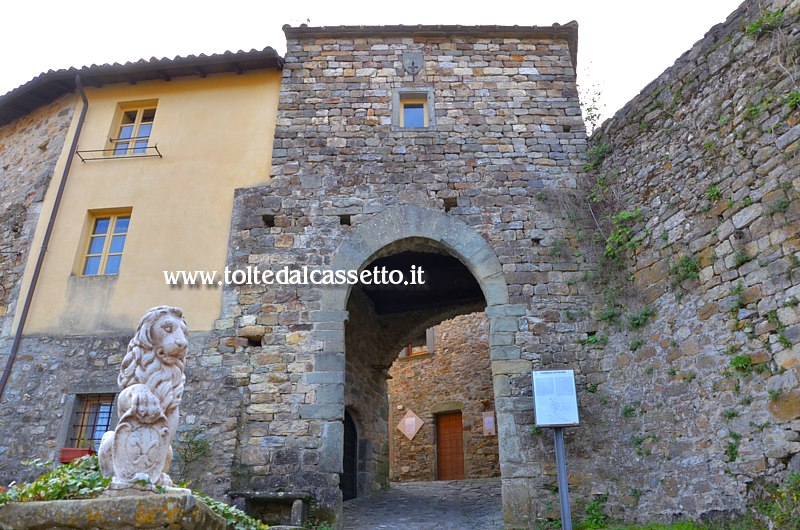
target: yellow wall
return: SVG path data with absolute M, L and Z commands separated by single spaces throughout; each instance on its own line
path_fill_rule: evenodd
M 223 270 L 226 260 L 234 190 L 268 181 L 281 75 L 277 70 L 236 74 L 117 85 L 86 89 L 89 106 L 78 150 L 105 149 L 120 102 L 155 99 L 159 100 L 149 145 L 157 144 L 164 158 L 117 159 L 83 162 L 75 157 L 25 328 L 25 334 L 61 334 L 76 335 L 131 330 L 145 310 L 161 303 L 183 307 L 190 330 L 210 330 L 220 314 L 222 287 L 169 287 L 165 283 L 162 270 Z M 131 221 L 118 276 L 79 276 L 90 210 L 132 207 Z M 18 307 L 22 305 L 48 220 L 79 115 L 80 103 L 46 197 L 23 280 Z

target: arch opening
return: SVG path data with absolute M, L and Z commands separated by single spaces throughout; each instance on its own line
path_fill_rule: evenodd
M 496 438 L 476 443 L 473 434 L 482 424 L 481 404 L 492 399 L 492 382 L 488 340 L 488 323 L 483 313 L 487 303 L 480 285 L 466 265 L 436 242 L 422 238 L 407 238 L 380 249 L 362 269 L 387 274 L 402 273 L 407 278 L 411 272 L 420 270 L 424 283 L 393 285 L 358 285 L 353 287 L 347 302 L 348 320 L 345 325 L 345 407 L 359 411 L 361 434 L 358 456 L 357 496 L 364 496 L 389 486 L 390 480 L 426 480 L 476 478 L 499 475 Z M 467 401 L 457 414 L 444 414 L 433 405 L 456 400 Z M 460 373 L 457 360 L 463 356 L 479 359 L 471 365 L 472 373 Z M 477 337 L 467 337 L 462 333 L 452 345 L 447 341 L 463 327 L 480 329 Z M 435 380 L 418 377 L 413 373 L 427 369 L 442 371 Z M 483 466 L 474 465 L 476 460 L 492 458 L 492 463 Z M 415 392 L 429 394 L 433 399 L 414 399 Z M 420 348 L 428 354 L 423 360 L 412 353 Z M 347 438 L 342 466 L 347 465 Z M 424 381 L 426 388 L 409 388 Z
M 485 333 L 484 358 L 490 367 L 483 370 L 489 385 L 481 400 L 485 412 L 491 412 L 498 448 L 497 469 L 511 469 L 521 460 L 517 428 L 508 395 L 503 392 L 503 378 L 523 375 L 530 362 L 521 360 L 521 349 L 514 344 L 519 318 L 526 314 L 527 306 L 511 304 L 503 269 L 492 247 L 477 231 L 461 221 L 440 211 L 413 205 L 405 205 L 386 209 L 354 227 L 332 257 L 330 264 L 333 270 L 363 270 L 371 266 L 406 267 L 414 260 L 424 260 L 449 288 L 408 290 L 406 286 L 373 289 L 358 285 L 331 286 L 323 291 L 318 312 L 311 317 L 323 340 L 321 353 L 316 356 L 314 379 L 319 381 L 316 404 L 307 406 L 309 415 L 322 420 L 323 436 L 320 458 L 320 471 L 327 473 L 343 473 L 343 428 L 345 409 L 353 414 L 358 426 L 358 496 L 368 495 L 387 485 L 389 477 L 389 433 L 396 430 L 400 419 L 390 415 L 387 390 L 390 369 L 399 357 L 399 352 L 431 328 L 453 318 L 477 313 L 483 317 Z M 476 430 L 475 413 L 462 410 L 462 414 L 472 414 L 471 428 Z M 342 506 L 331 505 L 340 519 Z M 337 486 L 336 492 L 341 500 L 341 492 Z

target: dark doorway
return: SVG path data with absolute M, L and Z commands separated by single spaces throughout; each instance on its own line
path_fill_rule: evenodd
M 462 414 L 458 412 L 446 413 L 437 415 L 436 420 L 437 444 L 437 476 L 439 480 L 459 480 L 464 479 L 464 460 Z
M 349 500 L 357 497 L 357 464 L 358 460 L 357 449 L 357 433 L 355 424 L 349 412 L 345 411 L 344 426 L 343 461 L 343 472 L 340 476 L 340 488 L 343 494 L 343 500 Z

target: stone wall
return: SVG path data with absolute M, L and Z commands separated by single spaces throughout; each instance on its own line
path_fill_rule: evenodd
M 349 319 L 345 327 L 345 335 L 349 353 L 346 357 L 346 367 L 344 392 L 345 398 L 345 407 L 356 424 L 358 436 L 358 463 L 357 486 L 359 495 L 368 495 L 388 486 L 388 418 L 389 418 L 386 375 L 384 369 L 376 369 L 373 365 L 373 354 L 381 350 L 379 335 L 363 332 L 363 321 L 376 318 L 366 295 L 354 288 L 348 304 Z
M 604 214 L 631 213 L 634 218 L 631 236 L 621 235 L 635 248 L 610 265 L 625 282 L 602 285 L 593 315 L 599 319 L 595 337 L 584 336 L 589 354 L 601 359 L 598 372 L 587 377 L 587 392 L 582 397 L 583 415 L 590 417 L 580 436 L 589 436 L 595 457 L 593 493 L 609 493 L 609 506 L 629 518 L 696 516 L 741 511 L 760 480 L 779 481 L 788 468 L 800 470 L 800 411 L 797 406 L 800 347 L 800 125 L 797 47 L 800 42 L 800 2 L 778 0 L 771 2 L 747 1 L 722 24 L 717 26 L 593 135 L 590 164 L 593 193 L 583 206 Z M 605 237 L 616 227 L 605 224 Z M 608 325 L 616 312 L 620 323 Z M 610 289 L 621 286 L 621 296 Z
M 23 269 L 32 250 L 31 243 L 44 197 L 52 177 L 56 162 L 61 154 L 65 137 L 73 116 L 75 105 L 75 98 L 69 94 L 11 123 L 0 128 L 0 361 L 4 366 L 8 346 L 4 342 L 10 334 L 20 286 Z
M 424 34 L 424 28 L 287 29 L 288 45 L 275 139 L 272 183 L 239 192 L 235 203 L 231 267 L 283 268 L 361 268 L 377 257 L 405 250 L 441 252 L 461 257 L 482 285 L 486 298 L 491 358 L 506 512 L 510 522 L 523 525 L 537 514 L 543 464 L 539 443 L 528 434 L 533 421 L 529 369 L 542 363 L 562 366 L 579 348 L 576 342 L 580 323 L 566 323 L 545 334 L 543 324 L 557 321 L 560 311 L 585 306 L 588 291 L 578 292 L 579 263 L 567 249 L 574 242 L 561 204 L 576 193 L 586 142 L 575 87 L 574 65 L 568 40 L 574 26 L 539 29 L 458 28 L 447 33 Z M 388 368 L 412 335 L 451 317 L 479 310 L 473 305 L 437 312 L 433 309 L 396 317 L 364 318 L 345 312 L 348 290 L 298 285 L 233 288 L 239 301 L 228 306 L 218 328 L 237 335 L 264 333 L 262 343 L 248 348 L 253 369 L 247 384 L 235 488 L 312 491 L 320 506 L 334 516 L 342 501 L 338 486 L 344 406 L 354 398 L 344 396 L 345 371 L 358 369 L 359 347 L 345 336 L 345 326 L 378 346 L 365 361 L 373 371 Z M 433 91 L 436 125 L 432 130 L 410 131 L 392 127 L 392 94 L 398 87 Z M 414 77 L 403 72 L 402 61 L 406 51 L 421 51 L 425 68 Z M 264 383 L 264 376 L 285 380 L 279 389 Z M 385 437 L 372 451 L 387 451 Z M 370 401 L 377 411 L 385 404 Z
M 70 394 L 117 393 L 116 378 L 131 335 L 97 337 L 27 337 L 23 339 L 11 377 L 0 405 L 0 457 L 0 475 L 6 480 L 28 481 L 41 473 L 38 469 L 22 466 L 21 461 L 37 458 L 56 461 L 69 421 Z M 204 491 L 221 499 L 230 488 L 231 473 L 236 446 L 236 424 L 241 405 L 241 389 L 228 366 L 222 366 L 220 351 L 230 359 L 235 358 L 234 348 L 208 333 L 194 333 L 189 336 L 190 348 L 186 365 L 186 390 L 182 406 L 177 448 L 182 447 L 187 433 L 195 432 L 195 439 L 209 441 L 209 451 L 190 462 L 182 462 L 179 456 L 174 458 L 171 473 L 174 480 L 192 480 L 192 488 Z
M 488 320 L 481 312 L 454 318 L 435 326 L 434 352 L 398 358 L 391 368 L 388 392 L 391 415 L 389 421 L 392 443 L 391 480 L 396 481 L 437 480 L 436 413 L 461 410 L 464 434 L 465 479 L 495 477 L 500 475 L 497 435 L 485 436 L 483 432 L 483 411 L 493 410 L 493 393 L 488 340 Z M 411 441 L 396 427 L 408 410 L 413 411 L 425 424 Z

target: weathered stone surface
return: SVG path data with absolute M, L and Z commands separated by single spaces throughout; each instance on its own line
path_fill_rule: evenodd
M 769 35 L 749 35 L 741 29 L 765 14 L 790 4 L 780 25 L 790 47 L 799 44 L 797 1 L 747 1 L 594 133 L 592 142 L 607 145 L 610 151 L 591 178 L 610 177 L 619 210 L 640 210 L 647 232 L 637 248 L 627 254 L 622 272 L 636 279 L 621 304 L 625 313 L 634 314 L 647 302 L 656 315 L 640 332 L 599 325 L 609 344 L 587 354 L 599 359 L 599 372 L 586 371 L 587 380 L 597 384 L 596 393 L 582 397 L 582 438 L 592 438 L 590 444 L 575 440 L 570 470 L 591 469 L 594 485 L 605 485 L 610 510 L 630 517 L 626 488 L 640 489 L 636 512 L 668 518 L 678 514 L 741 511 L 748 504 L 746 484 L 758 478 L 783 476 L 788 461 L 795 457 L 800 397 L 793 381 L 786 379 L 797 368 L 797 339 L 791 338 L 800 273 L 800 197 L 794 184 L 800 171 L 800 147 L 796 135 L 798 109 L 788 111 L 783 102 L 791 75 L 779 67 Z M 680 257 L 693 257 L 699 265 L 698 279 L 679 281 Z M 655 262 L 669 265 L 660 278 L 651 272 Z M 608 459 L 597 458 L 597 447 L 610 447 Z M 611 477 L 618 477 L 625 486 L 616 486 Z
M 74 112 L 75 97 L 68 95 L 20 119 L 0 128 L 0 364 L 5 365 L 6 348 L 5 341 L 10 333 L 23 271 L 27 260 L 34 250 L 31 244 L 43 200 L 63 147 L 64 140 Z
M 476 399 L 493 399 L 490 360 L 497 364 L 510 408 L 497 418 L 510 437 L 527 432 L 532 424 L 529 368 L 572 358 L 579 349 L 575 324 L 557 330 L 558 319 L 544 318 L 547 311 L 585 306 L 587 298 L 568 285 L 581 266 L 570 252 L 550 252 L 551 241 L 564 248 L 577 247 L 576 236 L 564 230 L 560 204 L 576 191 L 586 143 L 569 47 L 565 41 L 523 37 L 406 38 L 379 34 L 367 41 L 347 35 L 327 38 L 311 35 L 288 40 L 270 185 L 237 192 L 231 239 L 231 267 L 252 263 L 358 270 L 377 258 L 411 251 L 455 255 L 477 279 L 495 323 L 480 332 L 489 347 L 482 355 L 479 387 L 491 393 L 464 401 L 471 441 L 483 406 L 476 408 Z M 321 507 L 337 511 L 342 447 L 331 425 L 350 414 L 358 430 L 357 494 L 365 495 L 387 486 L 389 475 L 389 404 L 386 379 L 401 347 L 426 328 L 456 316 L 482 310 L 478 304 L 416 310 L 394 315 L 379 314 L 361 288 L 273 287 L 256 299 L 242 289 L 231 289 L 238 301 L 230 311 L 273 322 L 260 347 L 247 349 L 253 372 L 247 384 L 249 395 L 238 425 L 246 447 L 235 488 L 250 489 L 264 487 L 313 492 Z M 434 128 L 412 132 L 392 125 L 392 96 L 397 87 L 433 91 Z M 522 463 L 539 457 L 527 441 L 511 440 L 505 445 L 516 477 L 535 475 L 539 468 Z M 421 52 L 426 66 L 414 79 L 403 75 L 402 56 L 407 49 Z M 476 468 L 497 473 L 497 463 L 477 464 L 476 450 L 489 463 L 498 449 L 471 445 Z M 266 207 L 276 216 L 275 226 L 267 228 L 247 212 Z M 450 364 L 459 382 L 467 379 L 455 353 Z M 260 380 L 263 373 L 284 376 L 282 384 L 267 385 Z M 535 337 L 527 330 L 543 322 L 542 334 Z M 255 448 L 268 454 L 256 459 Z M 535 288 L 546 294 L 534 299 Z
M 482 423 L 484 411 L 494 412 L 494 396 L 488 346 L 488 321 L 482 313 L 455 317 L 436 326 L 433 353 L 428 353 L 425 345 L 414 355 L 399 358 L 392 366 L 388 385 L 389 399 L 390 452 L 392 456 L 390 475 L 392 481 L 436 480 L 436 413 L 460 410 L 464 433 L 465 475 L 466 479 L 496 477 L 500 473 L 497 435 L 484 436 Z M 422 428 L 411 441 L 395 427 L 407 410 L 415 412 L 424 423 Z
M 800 391 L 793 390 L 789 392 L 783 393 L 773 400 L 769 402 L 768 409 L 771 415 L 778 421 L 785 422 L 800 418 Z
M 40 502 L 10 503 L 0 507 L 0 526 L 5 530 L 32 530 L 36 529 L 61 530 L 81 529 L 92 530 L 120 530 L 141 529 L 164 530 L 225 530 L 227 526 L 223 518 L 215 514 L 207 506 L 192 495 L 168 494 L 153 494 L 140 496 Z
M 30 337 L 23 339 L 19 355 L 0 408 L 0 425 L 11 426 L 0 439 L 0 473 L 7 481 L 29 482 L 41 472 L 29 466 L 22 466 L 20 462 L 33 458 L 57 461 L 60 444 L 65 442 L 52 428 L 75 422 L 68 415 L 68 408 L 59 404 L 71 395 L 115 391 L 118 373 L 130 335 L 88 338 L 82 337 L 53 338 L 49 337 Z M 234 349 L 243 350 L 243 346 L 226 346 L 209 333 L 192 333 L 192 346 L 187 354 L 188 371 L 186 385 L 193 398 L 180 406 L 185 420 L 178 431 L 199 433 L 202 439 L 212 441 L 209 453 L 188 464 L 174 456 L 169 474 L 177 480 L 192 480 L 193 487 L 220 499 L 230 487 L 228 482 L 233 465 L 232 449 L 236 442 L 236 413 L 242 398 L 238 379 L 248 376 L 253 369 L 235 358 Z M 219 366 L 201 367 L 201 361 L 209 352 L 200 348 L 198 344 L 219 344 L 218 349 L 225 354 L 225 363 Z M 180 434 L 174 447 L 183 447 Z M 91 367 L 91 376 L 87 376 L 87 367 Z M 34 372 L 37 377 L 27 377 Z

